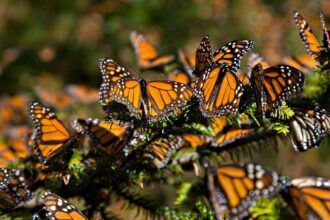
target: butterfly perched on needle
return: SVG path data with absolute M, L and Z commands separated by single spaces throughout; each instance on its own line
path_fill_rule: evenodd
M 80 134 L 71 135 L 67 128 L 64 125 L 57 117 L 55 113 L 48 107 L 38 102 L 34 102 L 29 105 L 28 109 L 28 113 L 33 123 L 35 128 L 32 139 L 35 151 L 37 152 L 39 161 L 44 164 L 66 149 L 68 147 L 74 145 L 79 138 Z
M 162 66 L 171 62 L 174 60 L 174 56 L 172 55 L 159 56 L 157 51 L 153 45 L 145 38 L 145 36 L 135 31 L 132 31 L 130 37 L 131 41 L 134 47 L 136 56 L 137 58 L 138 66 L 142 69 L 149 69 Z
M 297 151 L 305 151 L 319 146 L 320 143 L 324 137 L 330 134 L 330 113 L 324 109 L 319 109 L 321 108 L 317 107 L 313 109 L 295 108 L 295 115 L 289 119 L 290 123 L 291 137 L 294 149 Z
M 284 197 L 288 202 L 294 210 L 300 219 L 304 220 L 313 219 L 330 219 L 330 179 L 328 179 L 317 177 L 302 177 L 291 180 L 288 184 L 287 188 L 283 191 Z
M 200 103 L 200 109 L 204 117 L 215 117 L 228 114 L 236 114 L 240 103 L 240 99 L 243 94 L 243 87 L 237 76 L 231 72 L 229 68 L 225 65 L 215 65 L 207 70 L 202 76 L 198 78 L 195 84 L 194 89 L 194 95 L 199 99 Z
M 162 168 L 170 161 L 171 157 L 171 155 L 174 151 L 179 149 L 183 147 L 185 143 L 182 137 L 175 135 L 170 135 L 167 137 L 162 137 L 154 140 L 149 144 L 147 145 L 143 151 L 143 157 L 148 161 L 149 161 L 152 166 L 158 168 L 158 169 Z
M 329 59 L 330 55 L 330 42 L 329 33 L 325 25 L 324 18 L 322 12 L 320 15 L 321 22 L 323 30 L 323 45 L 320 44 L 316 37 L 311 28 L 305 19 L 299 12 L 295 11 L 294 14 L 294 20 L 297 27 L 298 27 L 300 36 L 307 50 L 312 57 L 318 62 L 319 62 L 323 63 Z
M 177 112 L 192 98 L 192 90 L 189 86 L 173 81 L 156 81 L 146 82 L 143 78 L 137 79 L 123 67 L 114 62 L 112 59 L 105 58 L 101 60 L 101 70 L 106 70 L 102 72 L 104 81 L 103 82 L 100 89 L 101 103 L 106 105 L 111 100 L 122 104 L 127 107 L 131 114 L 140 119 L 143 118 L 149 121 L 154 122 L 158 121 L 173 113 Z
M 285 178 L 274 172 L 265 169 L 259 165 L 248 163 L 250 164 L 230 165 L 224 165 L 216 168 L 210 167 L 207 172 L 207 182 L 211 203 L 216 215 L 217 220 L 242 219 L 249 216 L 250 209 L 256 202 L 258 200 L 262 198 L 271 198 L 279 194 L 279 193 L 284 187 L 286 183 Z
M 257 109 L 258 115 L 263 118 L 266 111 L 269 110 L 273 110 L 281 106 L 282 102 L 286 100 L 291 97 L 299 95 L 304 85 L 304 76 L 302 72 L 295 68 L 287 65 L 279 65 L 273 66 L 263 69 L 261 65 L 258 64 L 252 68 L 251 79 L 252 84 L 254 91 L 255 96 L 255 100 L 257 104 Z
M 78 119 L 73 122 L 73 126 L 79 132 L 88 134 L 96 147 L 106 154 L 110 156 L 115 157 L 122 153 L 123 153 L 123 149 L 127 143 L 128 140 L 131 136 L 133 131 L 133 127 L 131 124 L 112 121 L 112 122 L 96 119 L 87 118 L 89 119 Z
M 88 218 L 74 206 L 71 204 L 66 200 L 55 194 L 50 192 L 51 191 L 45 191 L 41 196 L 42 204 L 43 202 L 46 212 L 47 210 L 46 216 L 51 219 L 58 220 L 88 220 Z

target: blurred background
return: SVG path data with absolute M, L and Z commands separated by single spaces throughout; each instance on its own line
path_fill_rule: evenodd
M 155 44 L 160 54 L 177 54 L 178 47 L 194 53 L 199 42 L 204 35 L 208 34 L 212 39 L 215 50 L 233 39 L 249 39 L 255 41 L 254 52 L 258 52 L 268 61 L 272 63 L 279 62 L 284 56 L 304 54 L 306 50 L 302 43 L 293 21 L 292 12 L 296 9 L 306 18 L 317 36 L 321 39 L 321 28 L 319 20 L 319 11 L 323 11 L 327 22 L 330 27 L 330 1 L 322 0 L 315 1 L 303 0 L 278 1 L 274 0 L 191 0 L 179 1 L 157 0 L 152 1 L 140 0 L 70 0 L 45 1 L 27 0 L 1 0 L 0 5 L 0 91 L 2 97 L 18 94 L 30 94 L 32 98 L 36 91 L 36 87 L 51 89 L 61 92 L 66 85 L 74 83 L 87 85 L 95 89 L 99 89 L 101 78 L 98 67 L 98 59 L 107 56 L 127 66 L 137 70 L 133 48 L 130 42 L 129 35 L 132 29 L 145 34 L 148 39 Z M 330 177 L 328 169 L 330 162 L 330 140 L 324 140 L 320 148 L 304 153 L 296 153 L 288 142 L 280 142 L 277 153 L 272 149 L 254 153 L 251 160 L 275 169 L 291 177 L 306 175 Z M 99 105 L 94 113 L 89 109 L 80 115 L 87 117 L 101 114 Z

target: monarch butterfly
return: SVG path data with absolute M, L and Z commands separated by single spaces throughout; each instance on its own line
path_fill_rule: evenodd
M 199 77 L 213 65 L 213 62 L 211 41 L 210 37 L 206 35 L 207 36 L 204 36 L 200 43 L 200 44 L 196 51 L 195 66 L 193 73 L 195 76 Z
M 229 219 L 242 219 L 249 215 L 249 210 L 259 198 L 269 198 L 278 194 L 283 188 L 286 181 L 285 178 L 274 172 L 263 169 L 260 165 L 256 165 L 248 163 L 250 164 L 230 165 L 219 166 L 218 168 L 209 168 L 207 174 L 207 181 L 210 198 L 211 203 L 215 212 L 216 217 L 218 220 Z
M 238 79 L 236 75 L 231 72 L 229 68 L 225 65 L 215 65 L 207 71 L 199 78 L 197 80 L 194 87 L 194 93 L 196 97 L 200 100 L 200 107 L 202 114 L 206 117 L 214 117 L 223 115 L 228 114 L 233 114 L 237 113 L 241 97 L 243 93 L 243 88 L 242 84 Z
M 306 54 L 295 57 L 288 57 L 284 58 L 283 62 L 286 64 L 291 66 L 301 71 L 305 74 L 312 72 L 313 70 L 318 64 L 315 59 L 313 59 L 309 54 Z
M 30 199 L 32 195 L 30 191 L 27 187 L 26 180 L 24 176 L 23 171 L 18 169 L 10 169 L 0 168 L 0 214 L 3 214 L 15 208 L 22 202 L 26 201 Z
M 264 112 L 268 110 L 272 110 L 277 107 L 281 105 L 283 101 L 290 97 L 294 95 L 298 95 L 302 89 L 304 84 L 304 76 L 302 72 L 290 66 L 284 65 L 278 65 L 263 69 L 261 65 L 257 64 L 252 70 L 251 77 L 252 85 L 254 90 L 255 98 L 257 106 L 258 115 L 264 117 Z
M 48 191 L 45 191 L 42 195 L 41 197 L 42 201 L 45 206 L 45 210 L 47 211 L 47 215 L 50 219 L 59 220 L 88 220 L 88 218 L 75 207 L 66 200 L 55 194 Z
M 178 51 L 178 55 L 179 59 L 184 67 L 185 70 L 187 74 L 191 77 L 193 76 L 194 66 L 195 68 L 196 62 L 196 55 L 194 54 L 189 56 L 184 53 L 180 48 Z
M 35 127 L 32 139 L 33 139 L 34 148 L 38 154 L 38 158 L 43 165 L 53 158 L 69 146 L 75 143 L 78 139 L 80 134 L 76 134 L 72 137 L 69 132 L 62 122 L 57 118 L 56 114 L 47 107 L 37 102 L 34 102 L 29 105 L 28 110 L 29 115 Z
M 159 169 L 165 166 L 170 160 L 170 159 L 172 152 L 178 149 L 183 147 L 185 143 L 181 136 L 174 135 L 170 135 L 167 137 L 162 137 L 155 140 L 148 144 L 144 150 L 143 153 L 144 158 L 145 158 L 150 161 L 153 166 Z
M 128 140 L 132 133 L 132 126 L 126 123 L 126 124 L 118 122 L 111 122 L 95 119 L 88 118 L 90 119 L 78 119 L 74 121 L 74 127 L 80 132 L 86 133 L 90 136 L 96 147 L 106 154 L 110 156 L 115 156 L 122 152 L 123 146 L 124 148 Z M 81 130 L 78 129 L 78 126 L 80 126 Z
M 308 109 L 296 109 L 295 114 L 290 120 L 290 125 L 292 142 L 295 150 L 298 151 L 305 151 L 310 149 L 314 147 L 318 147 L 323 137 L 330 133 L 330 113 L 324 109 L 321 109 L 317 107 L 312 110 Z
M 99 97 L 99 94 L 97 90 L 92 88 L 89 88 L 83 85 L 70 85 L 66 87 L 66 89 L 67 93 L 74 99 L 80 102 L 87 104 L 93 103 L 97 101 Z
M 158 67 L 169 63 L 173 61 L 174 60 L 174 56 L 173 55 L 159 56 L 155 48 L 154 47 L 143 35 L 133 31 L 130 36 L 131 41 L 134 47 L 139 67 L 143 69 L 148 69 Z
M 186 85 L 190 85 L 191 79 L 189 75 L 183 71 L 176 69 L 175 69 L 171 71 L 167 74 L 168 76 L 168 80 L 178 82 Z
M 42 102 L 59 109 L 62 109 L 67 107 L 73 103 L 73 99 L 70 96 L 63 92 L 60 92 L 50 91 L 46 89 L 38 87 L 35 90 L 37 96 Z
M 300 178 L 294 179 L 289 183 L 287 188 L 284 192 L 284 197 L 291 205 L 299 217 L 299 218 L 303 220 L 314 219 L 330 219 L 330 209 L 329 205 L 330 201 L 330 179 L 311 177 L 302 177 Z
M 299 13 L 295 11 L 294 14 L 294 20 L 297 27 L 298 27 L 300 36 L 306 48 L 309 53 L 315 60 L 319 61 L 324 57 L 329 57 L 330 46 L 329 41 L 329 34 L 325 26 L 323 15 L 321 13 L 321 22 L 323 30 L 324 37 L 323 40 L 324 45 L 322 47 L 304 17 Z
M 101 103 L 107 104 L 110 99 L 126 106 L 131 113 L 136 117 L 140 119 L 141 117 L 146 118 L 150 121 L 155 122 L 165 117 L 186 104 L 192 98 L 192 88 L 181 83 L 170 81 L 155 81 L 147 82 L 143 79 L 135 79 L 130 73 L 110 59 L 106 59 L 107 63 L 105 66 L 115 67 L 115 71 L 111 71 L 107 73 L 106 81 L 104 81 L 100 89 L 101 93 Z

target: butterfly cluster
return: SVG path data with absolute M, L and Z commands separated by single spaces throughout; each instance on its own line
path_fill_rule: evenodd
M 26 170 L 1 168 L 0 173 L 1 204 L 0 212 L 10 212 L 32 198 L 32 191 L 40 186 L 44 192 L 40 195 L 38 191 L 35 196 L 39 207 L 43 207 L 32 219 L 40 219 L 39 212 L 51 219 L 87 219 L 87 216 L 100 216 L 94 219 L 104 219 L 94 203 L 85 214 L 68 201 L 55 193 L 71 194 L 79 186 L 92 189 L 83 196 L 86 200 L 95 193 L 95 203 L 104 203 L 111 191 L 122 190 L 120 195 L 127 193 L 126 188 L 139 181 L 141 189 L 146 184 L 157 178 L 154 174 L 166 170 L 175 174 L 172 168 L 178 165 L 183 169 L 194 168 L 197 177 L 200 169 L 204 169 L 205 177 L 202 181 L 207 189 L 202 196 L 207 195 L 217 219 L 241 219 L 249 216 L 253 207 L 258 200 L 265 198 L 283 197 L 301 219 L 326 219 L 330 217 L 329 195 L 330 191 L 330 180 L 322 178 L 306 177 L 294 179 L 287 178 L 274 171 L 268 170 L 259 165 L 249 163 L 245 164 L 219 165 L 222 155 L 229 151 L 271 137 L 279 137 L 278 124 L 288 129 L 288 135 L 295 150 L 301 152 L 318 147 L 323 139 L 330 135 L 330 111 L 317 105 L 307 107 L 298 103 L 305 85 L 305 78 L 317 64 L 326 68 L 326 63 L 329 59 L 330 38 L 322 15 L 321 20 L 324 33 L 324 47 L 320 46 L 306 21 L 299 13 L 295 11 L 294 19 L 299 29 L 300 35 L 310 55 L 285 58 L 282 64 L 269 64 L 262 57 L 252 52 L 247 61 L 248 71 L 243 71 L 241 63 L 254 46 L 254 42 L 250 40 L 234 40 L 214 51 L 210 36 L 204 36 L 192 55 L 178 49 L 178 63 L 173 55 L 159 55 L 154 46 L 145 36 L 134 31 L 130 37 L 137 59 L 138 72 L 130 70 L 113 58 L 106 57 L 99 60 L 100 77 L 102 81 L 99 91 L 80 86 L 70 85 L 62 94 L 55 94 L 40 88 L 35 89 L 40 101 L 34 101 L 27 105 L 27 114 L 34 129 L 14 132 L 23 140 L 19 147 L 8 147 L 4 145 L 0 150 L 3 167 L 15 164 L 17 158 L 21 157 Z M 76 100 L 86 104 L 94 103 L 98 99 L 105 114 L 105 118 L 77 118 L 71 121 L 71 126 L 67 126 L 67 120 L 61 120 L 50 106 L 60 109 L 64 109 Z M 149 71 L 161 72 L 156 80 L 149 80 L 141 75 Z M 49 183 L 59 179 L 61 187 L 50 186 Z M 169 71 L 165 71 L 166 79 L 164 76 L 163 66 L 169 66 Z M 105 204 L 97 206 L 105 212 Z M 20 122 L 21 118 L 9 117 Z M 21 148 L 24 153 L 18 157 Z M 142 178 L 147 172 L 149 178 Z M 4 112 L 10 116 L 14 112 Z M 15 106 L 16 100 L 9 104 Z M 31 180 L 25 177 L 26 172 Z M 81 184 L 84 179 L 87 183 Z

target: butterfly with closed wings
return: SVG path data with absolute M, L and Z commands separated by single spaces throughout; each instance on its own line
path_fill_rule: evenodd
M 329 33 L 325 25 L 324 18 L 322 12 L 320 15 L 321 22 L 323 30 L 323 45 L 320 44 L 312 30 L 309 25 L 305 19 L 299 12 L 295 11 L 294 14 L 294 20 L 297 27 L 298 27 L 300 36 L 306 48 L 309 53 L 317 62 L 322 64 L 323 63 L 329 59 L 330 55 L 330 42 Z
M 57 117 L 56 114 L 43 104 L 36 102 L 34 102 L 29 105 L 28 110 L 29 115 L 35 127 L 32 137 L 33 146 L 38 155 L 38 159 L 39 159 L 41 163 L 45 164 L 57 155 L 62 152 L 68 147 L 74 145 L 79 138 L 80 134 L 77 133 L 73 135 L 71 135 L 67 128 L 64 125 Z
M 291 137 L 294 149 L 297 151 L 305 151 L 319 146 L 320 143 L 324 137 L 330 134 L 330 113 L 324 109 L 319 109 L 321 108 L 317 107 L 313 109 L 295 108 L 295 115 L 290 118 L 290 123 Z
M 131 137 L 133 130 L 131 124 L 112 121 L 112 122 L 96 119 L 87 118 L 89 119 L 78 119 L 73 122 L 73 127 L 80 132 L 88 134 L 96 147 L 106 154 L 110 156 L 115 157 L 122 153 L 123 153 L 123 149 L 127 143 L 128 139 Z

